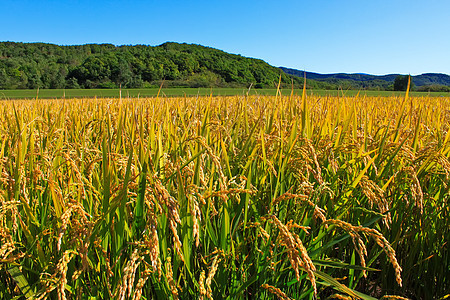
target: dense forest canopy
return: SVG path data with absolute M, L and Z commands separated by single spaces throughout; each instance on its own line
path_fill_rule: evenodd
M 292 81 L 297 87 L 301 85 L 303 79 L 289 75 L 259 59 L 248 58 L 238 55 L 230 54 L 219 50 L 198 45 L 189 44 L 167 43 L 155 47 L 142 45 L 128 46 L 116 46 L 109 44 L 90 44 L 75 46 L 64 46 L 42 43 L 28 43 L 0 42 L 0 89 L 73 88 L 116 88 L 120 86 L 126 88 L 137 88 L 158 86 L 164 79 L 166 86 L 205 87 L 223 87 L 248 86 L 253 83 L 253 87 L 274 87 L 278 83 L 280 74 L 283 84 L 291 86 Z M 312 81 L 308 83 L 311 88 L 326 88 L 327 84 Z

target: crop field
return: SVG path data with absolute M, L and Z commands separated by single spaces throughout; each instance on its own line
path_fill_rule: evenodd
M 159 88 L 127 89 L 120 90 L 118 89 L 57 89 L 25 90 L 21 89 L 15 90 L 0 90 L 0 100 L 29 99 L 36 99 L 87 98 L 130 98 L 155 97 L 159 94 L 163 97 L 193 97 L 202 96 L 204 97 L 212 95 L 217 96 L 241 96 L 245 95 L 262 96 L 273 96 L 277 95 L 277 88 L 270 89 L 222 88 L 185 88 L 177 87 L 175 88 L 163 88 L 161 91 Z M 345 96 L 349 97 L 359 95 L 364 96 L 375 97 L 379 96 L 386 97 L 402 96 L 405 92 L 393 91 L 375 91 L 365 90 L 361 91 L 355 90 L 310 90 L 307 95 L 324 96 Z M 411 96 L 422 97 L 450 97 L 450 93 L 446 92 L 411 92 Z M 289 96 L 292 91 L 290 87 L 281 90 L 282 95 Z M 302 89 L 294 89 L 294 95 L 302 95 Z
M 214 96 L 159 97 L 85 98 L 0 101 L 0 299 L 314 299 L 442 299 L 450 297 L 449 205 L 450 191 L 450 97 L 410 97 L 406 94 L 385 96 L 353 95 L 316 95 L 301 91 L 297 94 Z

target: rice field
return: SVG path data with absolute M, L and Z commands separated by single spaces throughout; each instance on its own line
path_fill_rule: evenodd
M 212 94 L 216 96 L 241 96 L 245 95 L 262 96 L 275 96 L 277 93 L 277 88 L 258 89 L 250 88 L 184 88 L 178 87 L 170 88 L 166 87 L 161 90 L 157 87 L 155 88 L 131 89 L 48 89 L 31 90 L 29 89 L 4 90 L 0 90 L 0 100 L 33 99 L 37 98 L 46 99 L 96 98 L 137 98 L 156 97 L 159 92 L 162 96 L 169 97 L 206 97 Z M 383 91 L 365 90 L 361 91 L 355 90 L 308 90 L 308 95 L 314 95 L 323 97 L 330 96 L 346 96 L 351 97 L 359 94 L 371 97 L 379 97 L 402 96 L 405 92 L 395 91 Z M 436 97 L 450 97 L 450 92 L 421 92 L 413 91 L 409 94 L 419 97 L 427 96 Z M 288 96 L 291 94 L 292 90 L 290 86 L 286 86 L 280 90 L 283 95 Z M 295 93 L 302 94 L 302 89 L 294 89 Z
M 21 100 L 0 102 L 0 299 L 358 299 L 443 299 L 450 296 L 449 220 L 450 172 L 450 98 L 394 96 L 384 97 L 298 95 L 263 95 L 175 97 Z

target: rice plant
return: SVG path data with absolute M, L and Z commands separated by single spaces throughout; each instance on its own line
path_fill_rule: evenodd
M 274 299 L 350 298 L 354 299 L 395 298 L 435 299 L 448 297 L 450 277 L 449 260 L 450 98 L 370 97 L 324 97 L 304 94 L 269 96 L 91 99 L 5 101 L 0 103 L 1 164 L 0 201 L 0 299 Z

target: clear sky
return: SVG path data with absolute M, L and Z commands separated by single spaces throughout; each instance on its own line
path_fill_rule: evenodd
M 167 41 L 193 43 L 213 47 L 229 52 L 262 59 L 275 66 L 282 66 L 322 73 L 334 73 L 339 72 L 380 74 L 397 73 L 413 75 L 430 72 L 450 74 L 450 0 L 418 0 L 334 0 L 299 1 L 289 0 L 267 1 L 224 0 L 194 1 L 142 1 L 64 0 L 58 1 L 42 0 L 0 0 L 1 15 L 0 22 L 0 41 L 33 42 L 44 42 L 65 45 L 96 43 L 159 45 Z

